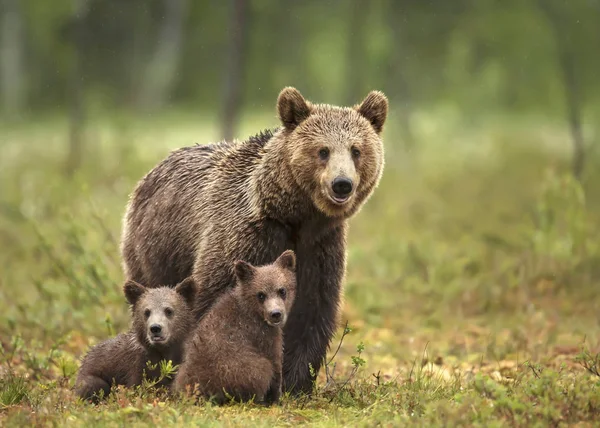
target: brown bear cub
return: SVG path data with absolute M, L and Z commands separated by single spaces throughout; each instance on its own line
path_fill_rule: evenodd
M 295 269 L 296 261 L 294 251 L 288 250 L 281 254 L 274 263 L 256 267 L 244 261 L 237 261 L 235 265 L 236 287 L 222 296 L 202 320 L 185 349 L 184 360 L 174 382 L 174 391 L 184 391 L 211 399 L 220 404 L 228 400 L 228 396 L 238 401 L 247 401 L 252 399 L 256 402 L 269 404 L 279 401 L 282 391 L 282 371 L 283 345 L 282 331 L 294 301 L 296 285 Z
M 181 362 L 184 342 L 194 327 L 193 308 L 196 291 L 195 282 L 189 277 L 174 287 L 162 287 L 149 289 L 133 281 L 127 281 L 124 286 L 124 293 L 132 308 L 132 327 L 129 332 L 120 334 L 97 345 L 90 350 L 83 360 L 75 386 L 76 393 L 83 399 L 98 402 L 102 390 L 104 398 L 108 395 L 113 384 L 130 387 L 142 384 L 144 373 L 147 379 L 157 381 L 160 376 L 160 360 L 171 360 L 174 366 Z M 156 386 L 169 386 L 171 379 L 165 378 L 159 381 Z M 148 361 L 152 367 L 147 366 Z

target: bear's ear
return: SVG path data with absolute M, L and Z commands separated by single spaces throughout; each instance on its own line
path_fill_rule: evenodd
M 256 271 L 255 267 L 248 263 L 239 259 L 235 264 L 234 268 L 235 274 L 239 281 L 243 283 L 250 281 L 253 277 Z
M 286 129 L 290 131 L 294 129 L 310 115 L 312 110 L 310 104 L 304 98 L 298 90 L 292 87 L 286 87 L 279 94 L 277 103 L 277 107 L 279 118 Z
M 275 263 L 281 267 L 290 271 L 295 272 L 296 268 L 296 259 L 295 254 L 293 250 L 286 250 L 279 256 Z
M 355 107 L 358 112 L 370 122 L 376 132 L 379 134 L 382 130 L 387 117 L 388 109 L 388 101 L 386 96 L 381 91 L 371 91 L 359 106 Z
M 185 299 L 188 303 L 192 303 L 195 299 L 197 290 L 196 283 L 191 275 L 182 281 L 175 287 L 175 291 Z
M 147 291 L 146 287 L 132 280 L 127 280 L 123 288 L 126 298 L 131 305 L 135 305 L 135 304 L 143 294 Z

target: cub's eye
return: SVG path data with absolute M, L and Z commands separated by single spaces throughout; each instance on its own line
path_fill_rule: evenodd
M 148 309 L 147 309 L 144 311 L 144 315 L 147 319 L 150 315 L 151 311 Z
M 173 316 L 173 309 L 170 308 L 166 308 L 165 311 L 164 310 L 166 316 L 169 317 Z
M 319 150 L 319 156 L 321 160 L 327 160 L 329 157 L 329 149 L 325 148 L 323 148 Z
M 286 290 L 284 288 L 280 288 L 278 291 L 278 293 L 281 298 L 285 298 L 286 296 Z
M 260 291 L 257 295 L 257 297 L 259 301 L 260 303 L 261 301 L 261 303 L 265 301 L 266 297 L 265 293 L 261 292 Z
M 352 147 L 351 151 L 353 158 L 357 159 L 358 158 L 360 157 L 360 150 L 355 147 Z

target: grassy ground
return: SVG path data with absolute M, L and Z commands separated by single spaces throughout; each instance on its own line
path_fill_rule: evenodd
M 63 173 L 66 127 L 60 120 L 2 128 L 0 148 L 0 425 L 169 425 L 282 426 L 304 424 L 319 426 L 430 425 L 592 425 L 600 416 L 600 221 L 599 162 L 593 157 L 581 185 L 568 175 L 568 140 L 563 130 L 550 123 L 517 122 L 498 118 L 467 127 L 441 113 L 415 121 L 418 150 L 403 154 L 393 121 L 386 133 L 386 168 L 380 189 L 351 224 L 343 322 L 349 321 L 350 333 L 341 326 L 330 354 L 331 362 L 320 374 L 313 399 L 284 399 L 280 406 L 265 408 L 256 405 L 198 406 L 168 397 L 146 385 L 136 391 L 119 391 L 97 408 L 77 401 L 71 391 L 79 360 L 90 345 L 128 327 L 129 318 L 123 295 L 118 245 L 121 219 L 128 195 L 137 180 L 171 149 L 217 138 L 209 119 L 175 117 L 142 121 L 104 120 L 93 123 L 88 130 L 89 144 L 81 171 L 69 179 Z M 248 117 L 239 135 L 247 136 L 276 123 L 273 116 Z

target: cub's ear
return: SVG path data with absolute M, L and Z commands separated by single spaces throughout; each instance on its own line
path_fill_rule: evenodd
M 293 250 L 286 250 L 279 256 L 275 263 L 281 267 L 290 271 L 295 272 L 296 268 L 296 258 L 295 254 Z
M 182 281 L 175 287 L 175 291 L 185 299 L 188 303 L 192 303 L 196 297 L 197 287 L 195 282 L 192 276 L 190 276 Z
M 254 276 L 256 270 L 254 266 L 242 260 L 237 260 L 234 267 L 235 274 L 239 281 L 243 283 L 250 281 Z
M 308 118 L 312 110 L 310 103 L 306 101 L 299 91 L 292 87 L 286 87 L 279 94 L 277 102 L 277 107 L 279 118 L 286 129 L 291 131 L 297 127 L 302 122 Z
M 147 291 L 146 287 L 132 280 L 127 280 L 123 287 L 124 293 L 128 302 L 132 305 L 136 305 L 135 304 L 143 294 Z
M 376 132 L 379 134 L 382 130 L 387 117 L 388 109 L 388 101 L 386 96 L 381 91 L 371 91 L 359 106 L 354 107 L 358 112 L 370 122 Z

